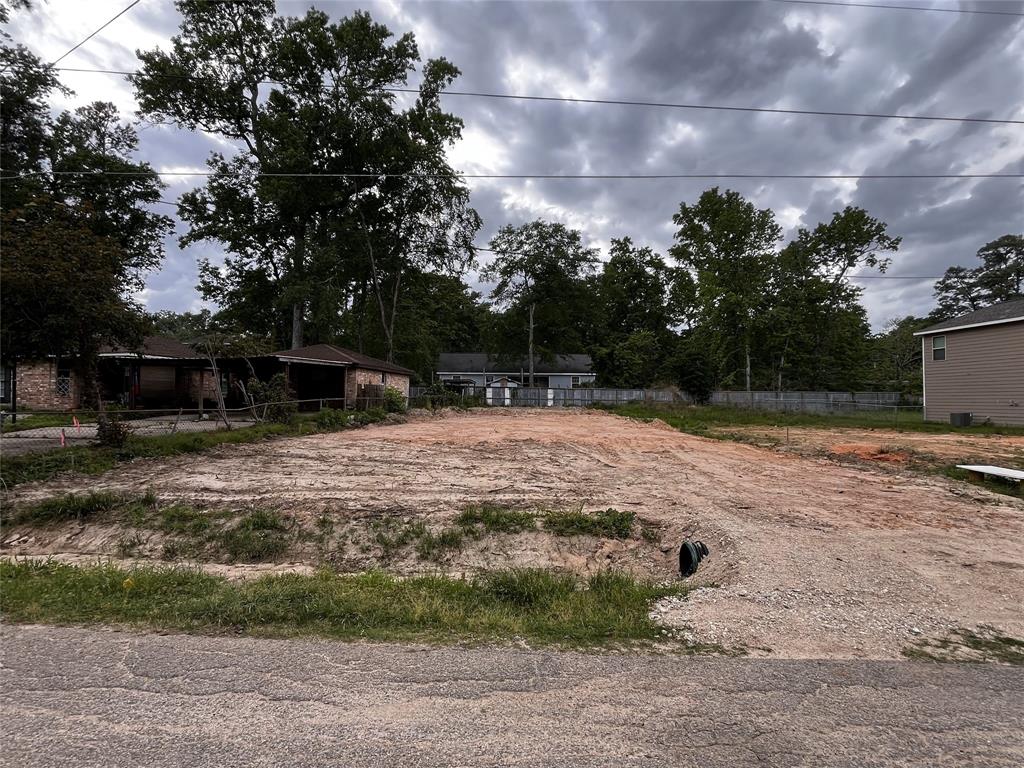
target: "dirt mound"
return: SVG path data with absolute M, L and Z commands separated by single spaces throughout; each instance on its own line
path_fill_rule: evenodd
M 897 464 L 905 464 L 912 458 L 908 451 L 883 445 L 860 443 L 831 445 L 831 452 L 843 456 L 849 456 L 868 461 L 876 461 Z

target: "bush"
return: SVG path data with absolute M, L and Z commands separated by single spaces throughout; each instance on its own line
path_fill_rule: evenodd
M 459 407 L 463 406 L 463 398 L 462 394 L 446 387 L 440 382 L 435 382 L 425 389 L 421 396 L 423 407 L 434 410 L 446 407 Z
M 350 423 L 350 416 L 340 409 L 323 409 L 317 415 L 316 420 L 316 424 L 319 429 L 326 430 L 333 430 L 340 429 L 346 426 Z
M 389 413 L 402 413 L 406 411 L 407 407 L 407 403 L 406 398 L 401 391 L 396 388 L 388 386 L 384 392 L 384 410 Z
M 97 441 L 101 446 L 115 448 L 123 447 L 131 434 L 131 428 L 114 414 L 109 415 L 101 414 L 97 426 Z
M 248 382 L 249 393 L 258 405 L 268 404 L 265 409 L 265 420 L 277 423 L 290 424 L 294 422 L 297 411 L 297 405 L 294 401 L 295 395 L 288 384 L 287 378 L 284 373 L 276 373 L 266 383 L 255 379 Z

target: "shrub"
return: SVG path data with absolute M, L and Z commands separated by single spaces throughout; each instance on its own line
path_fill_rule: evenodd
M 401 391 L 394 387 L 388 386 L 384 391 L 384 410 L 389 413 L 402 413 L 406 411 L 407 407 L 407 403 L 406 398 Z
M 285 424 L 290 424 L 294 422 L 297 411 L 297 405 L 294 401 L 295 394 L 288 385 L 287 378 L 284 373 L 276 373 L 266 382 L 254 379 L 249 382 L 249 393 L 258 405 L 266 404 L 264 418 L 268 421 Z
M 459 407 L 463 405 L 463 398 L 461 393 L 445 387 L 443 383 L 437 382 L 426 388 L 421 397 L 423 406 L 429 409 L 434 410 L 446 407 Z
M 131 433 L 131 428 L 115 414 L 101 414 L 98 421 L 96 437 L 99 444 L 104 447 L 119 448 L 123 447 Z
M 317 415 L 316 420 L 316 424 L 319 429 L 326 430 L 333 430 L 340 429 L 348 425 L 350 421 L 350 416 L 340 409 L 323 409 Z

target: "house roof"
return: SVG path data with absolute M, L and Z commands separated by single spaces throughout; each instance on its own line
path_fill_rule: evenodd
M 932 334 L 942 331 L 950 331 L 976 327 L 1024 320 L 1024 297 L 1002 302 L 953 318 L 941 322 L 916 332 L 915 336 Z
M 148 336 L 143 339 L 141 346 L 137 349 L 108 345 L 102 347 L 99 354 L 103 357 L 147 358 L 168 359 L 203 359 L 203 356 L 187 345 L 173 338 L 161 336 Z
M 492 373 L 517 375 L 522 371 L 530 370 L 527 358 L 497 358 L 484 353 L 440 353 L 437 363 L 437 373 Z M 551 361 L 537 357 L 534 362 L 534 370 L 536 374 L 589 374 L 593 373 L 591 356 L 584 354 L 556 355 Z
M 407 375 L 412 375 L 414 371 L 382 360 L 331 344 L 316 344 L 295 349 L 281 350 L 271 353 L 270 357 L 275 357 L 281 360 L 319 364 L 348 366 Z

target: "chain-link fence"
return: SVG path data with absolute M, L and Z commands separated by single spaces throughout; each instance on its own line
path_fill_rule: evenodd
M 633 403 L 657 403 L 664 404 L 692 402 L 688 397 L 672 390 L 663 389 L 567 388 L 556 388 L 509 386 L 468 386 L 456 388 L 434 387 L 410 387 L 410 407 L 434 408 L 447 406 L 462 407 L 585 407 L 595 405 L 619 405 Z

